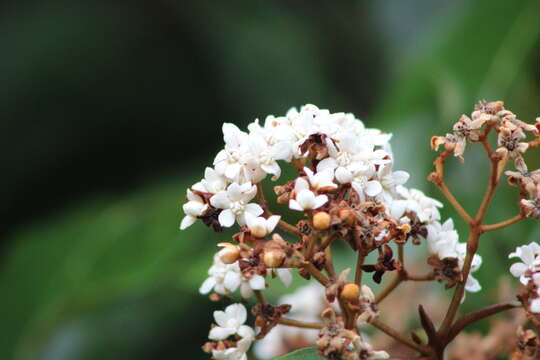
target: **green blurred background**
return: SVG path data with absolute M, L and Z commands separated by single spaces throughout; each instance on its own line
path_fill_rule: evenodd
M 257 117 L 285 113 L 288 107 L 311 103 L 336 111 L 354 112 L 370 126 L 392 132 L 398 167 L 412 173 L 411 184 L 441 198 L 425 180 L 434 155 L 428 147 L 430 135 L 443 133 L 479 99 L 501 99 L 525 121 L 540 115 L 540 2 L 535 0 L 425 1 L 219 1 L 133 0 L 127 1 L 4 1 L 0 7 L 0 132 L 1 256 L 0 267 L 0 359 L 206 359 L 199 346 L 204 343 L 215 304 L 196 292 L 204 277 L 217 241 L 227 239 L 198 224 L 183 233 L 178 230 L 185 188 L 199 179 L 221 145 L 220 123 L 233 122 L 242 127 Z M 480 245 L 485 262 L 477 276 L 486 290 L 468 298 L 464 309 L 472 309 L 493 302 L 497 277 L 507 273 L 509 262 L 504 254 L 517 245 L 540 238 L 539 228 L 530 221 L 492 235 Z M 452 162 L 449 183 L 468 209 L 474 210 L 486 181 L 479 151 L 469 151 L 465 165 Z M 516 214 L 515 189 L 505 188 L 498 193 L 488 221 L 496 221 Z M 529 159 L 532 168 L 540 167 L 539 156 Z M 454 216 L 452 209 L 445 209 L 444 216 Z

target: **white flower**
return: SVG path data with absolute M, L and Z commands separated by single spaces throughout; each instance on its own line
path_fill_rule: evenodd
M 289 201 L 289 207 L 294 210 L 300 211 L 311 210 L 317 209 L 323 205 L 328 201 L 328 197 L 325 195 L 320 195 L 316 196 L 309 188 L 308 182 L 303 178 L 298 178 L 295 183 L 296 198 Z
M 265 280 L 263 276 L 256 274 L 248 278 L 241 276 L 240 292 L 242 297 L 246 299 L 252 296 L 254 290 L 264 290 L 266 286 Z
M 232 335 L 238 335 L 244 338 L 254 338 L 254 332 L 252 328 L 244 324 L 247 319 L 247 311 L 243 304 L 236 303 L 226 307 L 225 311 L 214 311 L 213 315 L 217 326 L 211 329 L 208 337 L 212 340 L 223 340 Z
M 262 136 L 254 133 L 249 134 L 249 148 L 255 159 L 260 167 L 265 173 L 273 175 L 272 180 L 277 180 L 281 174 L 281 169 L 276 160 L 284 160 L 290 157 L 290 145 L 285 142 L 279 142 L 273 145 L 269 145 Z
M 267 219 L 261 216 L 258 217 L 246 211 L 245 216 L 246 224 L 249 229 L 251 234 L 259 238 L 263 238 L 272 232 L 275 228 L 279 222 L 281 217 L 275 215 L 271 216 Z
M 207 294 L 213 290 L 218 294 L 223 295 L 227 295 L 237 290 L 242 282 L 242 276 L 237 262 L 230 264 L 224 264 L 220 258 L 220 253 L 218 252 L 214 257 L 213 264 L 208 271 L 209 277 L 204 281 L 199 290 L 200 294 Z
M 454 224 L 452 219 L 450 218 L 442 225 L 436 221 L 426 226 L 428 233 L 427 237 L 428 247 L 431 253 L 438 256 L 440 259 L 449 258 L 457 258 L 458 256 L 457 248 L 459 236 L 456 230 L 454 230 Z
M 385 201 L 390 202 L 396 195 L 396 187 L 400 185 L 404 185 L 408 180 L 410 176 L 407 172 L 403 171 L 392 171 L 392 167 L 390 163 L 388 165 L 380 167 L 378 174 L 379 179 L 382 186 L 382 196 Z
M 236 219 L 239 225 L 245 225 L 245 213 L 247 212 L 257 216 L 263 214 L 263 209 L 257 204 L 253 203 L 249 203 L 255 196 L 257 191 L 256 186 L 251 184 L 250 181 L 241 185 L 234 183 L 228 186 L 227 191 L 222 191 L 214 195 L 210 200 L 211 205 L 215 207 L 223 210 L 219 215 L 218 219 L 221 225 L 225 227 L 231 227 L 234 223 Z
M 233 347 L 222 350 L 212 350 L 213 359 L 218 360 L 246 360 L 248 359 L 246 354 L 254 339 L 246 337 L 247 338 L 243 338 L 236 343 L 236 347 Z
M 240 292 L 243 298 L 248 298 L 253 294 L 253 290 L 264 290 L 266 285 L 264 277 L 256 274 L 247 279 L 241 272 L 238 261 L 232 264 L 224 264 L 220 258 L 220 251 L 214 255 L 213 264 L 208 271 L 209 277 L 204 281 L 199 290 L 200 294 L 207 294 L 213 290 L 216 293 L 222 295 L 228 295 L 240 288 Z
M 436 200 L 425 195 L 422 191 L 415 189 L 408 189 L 400 185 L 395 188 L 401 199 L 393 200 L 390 206 L 390 214 L 397 219 L 399 219 L 407 212 L 415 213 L 421 223 L 428 223 L 440 220 L 440 214 L 438 209 L 444 205 Z
M 531 242 L 530 244 L 521 246 L 516 248 L 515 252 L 509 254 L 509 258 L 513 258 L 516 257 L 521 258 L 522 262 L 515 263 L 510 267 L 510 271 L 514 277 L 519 277 L 522 284 L 527 285 L 530 279 L 527 275 L 527 271 L 535 272 L 540 271 L 540 257 L 537 255 L 540 255 L 540 246 L 535 242 Z
M 218 153 L 214 160 L 215 169 L 218 173 L 223 175 L 230 180 L 238 183 L 253 182 L 257 182 L 263 179 L 265 174 L 260 168 L 257 161 L 249 150 L 249 135 L 241 130 L 234 124 L 225 123 L 222 128 L 224 136 L 225 148 Z
M 370 162 L 374 164 L 382 164 L 388 161 L 382 160 L 387 154 L 382 150 L 373 150 L 373 145 L 369 143 L 363 142 L 351 135 L 347 135 L 339 139 L 337 146 L 333 140 L 327 139 L 327 146 L 330 157 L 323 159 L 317 166 L 317 171 L 323 171 L 329 169 L 334 170 L 336 179 L 342 184 L 351 182 L 353 173 L 356 167 L 359 162 Z
M 381 193 L 383 189 L 381 183 L 375 179 L 371 179 L 375 174 L 375 165 L 367 163 L 358 163 L 351 167 L 352 171 L 350 179 L 353 188 L 359 196 L 361 201 L 365 201 L 365 195 L 372 197 L 376 196 Z
M 215 194 L 221 191 L 223 191 L 227 188 L 228 182 L 226 178 L 213 169 L 208 166 L 205 170 L 205 177 L 197 184 L 193 185 L 192 189 L 199 191 L 208 193 Z
M 208 205 L 204 203 L 203 199 L 198 195 L 194 193 L 189 189 L 187 191 L 187 196 L 188 202 L 183 205 L 183 210 L 186 215 L 181 222 L 180 229 L 183 230 L 190 226 L 196 222 L 198 216 L 200 216 L 208 209 Z
M 328 169 L 324 171 L 320 171 L 315 174 L 310 168 L 304 167 L 304 171 L 308 178 L 310 184 L 313 189 L 318 190 L 326 190 L 333 189 L 337 188 L 337 184 L 333 183 L 334 175 L 332 170 Z

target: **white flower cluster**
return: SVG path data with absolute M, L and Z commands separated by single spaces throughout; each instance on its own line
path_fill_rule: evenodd
M 376 197 L 388 203 L 398 196 L 396 187 L 405 183 L 410 177 L 405 171 L 392 171 L 393 158 L 389 146 L 390 134 L 386 134 L 377 129 L 369 129 L 351 114 L 341 113 L 331 113 L 327 110 L 320 109 L 313 105 L 305 105 L 298 111 L 293 108 L 283 117 L 268 116 L 262 126 L 257 119 L 247 127 L 249 132 L 241 131 L 236 125 L 225 123 L 223 127 L 225 146 L 215 157 L 214 168 L 207 168 L 203 179 L 187 190 L 187 203 L 182 206 L 186 215 L 181 224 L 181 230 L 189 227 L 212 207 L 219 210 L 219 224 L 223 227 L 230 227 L 236 222 L 240 225 L 246 224 L 246 214 L 260 216 L 264 211 L 258 204 L 251 202 L 256 195 L 257 190 L 255 185 L 263 180 L 267 175 L 271 175 L 273 180 L 277 180 L 282 173 L 278 161 L 291 162 L 306 156 L 302 151 L 302 145 L 313 135 L 322 135 L 329 154 L 317 164 L 316 173 L 306 168 L 307 181 L 303 178 L 299 178 L 296 183 L 297 196 L 289 202 L 292 209 L 301 211 L 318 208 L 326 203 L 327 199 L 325 195 L 316 195 L 317 190 L 324 188 L 335 188 L 339 184 L 351 184 L 361 198 Z M 206 199 L 202 194 L 208 195 Z
M 535 242 L 531 242 L 530 244 L 517 247 L 514 253 L 509 254 L 509 258 L 519 258 L 522 262 L 515 263 L 509 268 L 512 275 L 520 279 L 520 282 L 524 285 L 528 285 L 532 279 L 534 287 L 533 297 L 529 304 L 530 304 L 530 311 L 534 313 L 540 314 L 540 245 Z
M 442 260 L 448 258 L 457 258 L 459 268 L 462 269 L 466 253 L 466 243 L 460 243 L 458 234 L 454 227 L 453 221 L 451 218 L 442 223 L 435 221 L 427 225 L 428 234 L 427 238 L 429 251 L 440 259 Z M 467 279 L 465 290 L 472 292 L 477 292 L 481 290 L 481 286 L 477 279 L 472 276 L 472 273 L 478 270 L 482 263 L 481 255 L 475 254 L 471 263 L 470 273 Z

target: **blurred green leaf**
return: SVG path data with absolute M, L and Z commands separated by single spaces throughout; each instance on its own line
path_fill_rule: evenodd
M 23 229 L 10 241 L 15 246 L 10 249 L 0 276 L 0 307 L 3 311 L 0 341 L 0 358 L 30 359 L 35 357 L 48 338 L 59 326 L 90 312 L 120 303 L 126 299 L 132 299 L 169 289 L 169 296 L 180 296 L 176 301 L 178 311 L 190 298 L 178 291 L 183 288 L 193 291 L 204 277 L 209 262 L 208 255 L 216 241 L 207 241 L 212 232 L 199 223 L 183 233 L 178 230 L 179 216 L 179 205 L 187 186 L 183 180 L 154 186 L 124 199 L 102 199 L 69 211 L 63 215 L 27 230 Z
M 306 348 L 298 350 L 280 357 L 279 357 L 274 360 L 313 360 L 324 359 L 319 356 L 316 348 L 314 347 L 308 347 L 310 348 Z

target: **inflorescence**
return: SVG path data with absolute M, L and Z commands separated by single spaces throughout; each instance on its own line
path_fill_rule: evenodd
M 217 233 L 234 226 L 237 230 L 229 242 L 221 242 L 200 291 L 215 300 L 231 297 L 238 289 L 244 301 L 254 296 L 258 302 L 250 309 L 255 319 L 254 326 L 245 325 L 248 312 L 242 303 L 231 304 L 223 311 L 214 312 L 215 323 L 203 348 L 216 359 L 247 360 L 246 353 L 254 341 L 261 340 L 256 349 L 264 358 L 275 355 L 267 345 L 280 343 L 279 336 L 293 333 L 292 326 L 305 331 L 305 345 L 316 345 L 320 355 L 329 359 L 363 360 L 388 358 L 386 351 L 375 351 L 357 326 L 367 322 L 422 354 L 439 359 L 455 328 L 454 318 L 465 291 L 479 292 L 481 285 L 471 274 L 480 268 L 483 259 L 476 253 L 479 238 L 482 233 L 504 227 L 527 217 L 540 219 L 540 170 L 529 171 L 522 156 L 526 151 L 539 145 L 539 122 L 531 125 L 519 120 L 499 102 L 479 102 L 470 117 L 463 115 L 446 136 L 432 138 L 431 145 L 436 150 L 443 144 L 444 150 L 435 161 L 436 171 L 429 176 L 472 229 L 467 242 L 460 242 L 452 218 L 442 222 L 439 210 L 443 204 L 418 190 L 405 187 L 409 173 L 394 170 L 394 157 L 390 145 L 391 135 L 376 129 L 367 128 L 352 114 L 330 112 L 311 105 L 289 110 L 285 116 L 268 116 L 262 124 L 256 119 L 244 132 L 232 124 L 223 124 L 224 147 L 216 156 L 212 168 L 206 168 L 203 179 L 188 189 L 181 229 L 185 229 L 200 220 Z M 397 333 L 379 320 L 378 304 L 400 284 L 407 281 L 439 281 L 456 291 L 440 330 L 426 330 L 430 341 L 424 345 L 417 336 L 411 339 Z M 482 143 L 493 167 L 487 194 L 476 217 L 471 217 L 461 206 L 444 182 L 444 163 L 451 153 L 462 160 L 467 143 Z M 520 247 L 511 256 L 521 257 L 523 263 L 512 264 L 511 273 L 520 277 L 527 290 L 518 297 L 529 313 L 540 313 L 540 246 L 533 244 Z M 520 188 L 519 215 L 505 222 L 484 226 L 483 219 L 493 192 L 508 160 L 515 164 L 515 171 L 507 171 L 509 183 Z M 280 304 L 272 305 L 265 300 L 263 292 L 268 286 L 270 278 L 279 277 L 287 287 L 295 275 L 320 282 L 319 291 L 310 295 L 310 285 L 304 289 L 306 299 L 300 300 L 285 296 Z M 412 274 L 405 268 L 405 244 L 419 245 L 423 240 L 428 244 L 430 272 L 426 274 Z M 343 241 L 357 256 L 356 268 L 335 273 L 331 248 L 336 241 Z M 371 288 L 362 283 L 363 272 L 371 274 L 378 285 L 387 273 L 395 273 L 391 282 L 375 296 Z M 293 225 L 273 212 L 286 206 L 303 217 Z M 268 176 L 275 184 L 273 201 L 268 202 L 261 184 Z M 498 134 L 496 151 L 491 149 L 486 137 L 492 130 Z M 288 164 L 295 176 L 282 181 L 282 166 Z M 365 264 L 365 258 L 372 253 L 377 254 L 374 264 Z M 537 138 L 526 142 L 527 131 Z M 421 317 L 425 323 L 427 315 L 421 310 Z

